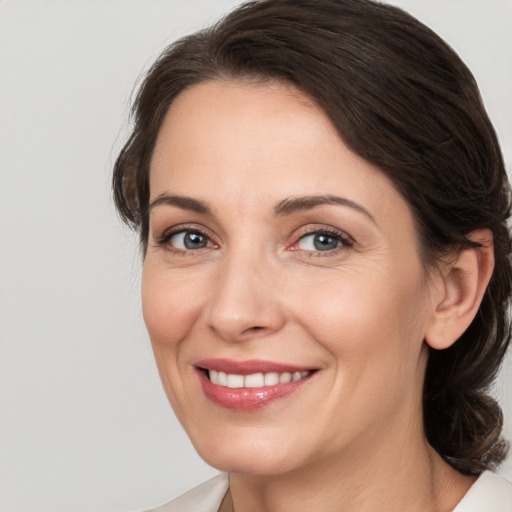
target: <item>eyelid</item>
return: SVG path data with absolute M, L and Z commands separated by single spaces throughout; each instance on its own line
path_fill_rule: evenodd
M 290 251 L 308 253 L 308 255 L 327 256 L 335 254 L 341 251 L 345 251 L 354 246 L 355 242 L 354 238 L 341 229 L 331 226 L 323 224 L 308 224 L 297 229 L 292 236 L 292 242 L 286 246 L 285 250 Z M 154 245 L 157 247 L 167 246 L 167 250 L 179 254 L 188 253 L 198 253 L 210 249 L 219 247 L 219 244 L 212 232 L 204 226 L 193 223 L 176 224 L 163 230 L 161 234 L 154 236 Z M 317 234 L 325 234 L 339 239 L 341 244 L 337 248 L 325 251 L 313 250 L 305 250 L 297 247 L 298 243 L 304 238 Z M 175 247 L 169 247 L 169 242 L 172 237 L 176 235 L 188 231 L 200 234 L 208 239 L 208 244 L 206 247 L 197 249 L 179 249 Z
M 353 247 L 355 243 L 355 239 L 340 229 L 325 225 L 309 225 L 301 228 L 294 234 L 292 243 L 287 248 L 288 251 L 310 253 L 307 255 L 328 256 Z M 297 247 L 297 246 L 301 240 L 308 236 L 314 235 L 317 234 L 324 234 L 340 239 L 341 245 L 334 249 L 325 251 L 304 250 Z
M 210 231 L 204 227 L 196 224 L 179 224 L 163 230 L 163 232 L 159 235 L 154 237 L 156 247 L 168 245 L 171 238 L 176 235 L 185 232 L 197 233 L 207 238 L 209 243 L 211 246 L 207 246 L 202 249 L 207 249 L 213 247 L 218 247 L 218 244 Z M 173 252 L 181 253 L 198 252 L 202 250 L 200 249 L 190 250 L 184 250 L 173 247 L 167 249 Z

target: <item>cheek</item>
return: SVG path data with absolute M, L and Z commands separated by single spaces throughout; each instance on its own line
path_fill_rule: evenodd
M 190 402 L 183 377 L 189 375 L 190 370 L 184 342 L 196 323 L 201 307 L 199 303 L 201 297 L 197 292 L 197 288 L 185 278 L 180 279 L 167 269 L 162 269 L 146 260 L 143 270 L 141 287 L 143 316 L 151 342 L 155 359 L 162 383 L 170 403 L 179 419 L 183 422 L 187 411 L 194 406 Z
M 373 273 L 373 279 L 354 278 L 331 282 L 327 292 L 310 294 L 306 303 L 302 302 L 302 324 L 310 334 L 329 354 L 335 371 L 331 375 L 331 394 L 326 399 L 326 414 L 331 415 L 326 420 L 326 424 L 338 424 L 339 403 L 342 403 L 352 419 L 345 425 L 348 430 L 355 428 L 354 433 L 366 420 L 371 424 L 385 421 L 405 404 L 413 404 L 421 392 L 424 370 L 424 362 L 422 354 L 424 326 L 420 319 L 425 317 L 424 303 L 421 297 L 424 292 L 423 283 L 412 275 L 402 281 L 379 276 Z
M 168 271 L 158 269 L 149 262 L 144 264 L 142 279 L 142 307 L 144 320 L 157 358 L 160 352 L 174 349 L 191 329 L 197 317 L 200 306 L 199 302 L 202 297 L 197 292 L 197 288 L 187 279 L 178 279 Z
M 298 308 L 301 312 L 301 322 L 312 334 L 315 339 L 321 344 L 340 362 L 346 361 L 355 365 L 370 361 L 376 362 L 406 360 L 409 355 L 417 354 L 421 348 L 427 315 L 427 304 L 425 300 L 425 286 L 420 273 L 415 267 L 409 270 L 402 268 L 401 272 L 375 272 L 368 268 L 362 272 L 347 273 L 337 276 L 319 286 L 308 286 L 309 294 L 296 294 Z

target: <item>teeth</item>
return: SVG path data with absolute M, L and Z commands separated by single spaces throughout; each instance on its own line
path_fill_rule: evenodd
M 295 372 L 294 373 L 286 372 L 282 373 L 272 372 L 266 374 L 260 373 L 247 375 L 227 374 L 225 372 L 213 370 L 209 370 L 209 378 L 212 383 L 231 388 L 255 388 L 267 386 L 273 386 L 279 383 L 287 383 L 293 381 L 297 381 L 310 375 L 311 371 Z
M 279 375 L 279 382 L 282 383 L 287 383 L 291 381 L 292 379 L 292 374 L 288 372 L 286 372 Z
M 244 383 L 245 387 L 250 388 L 252 388 L 261 387 L 265 385 L 265 379 L 263 374 L 261 373 L 257 373 L 259 374 L 246 375 L 244 378 Z
M 228 374 L 227 377 L 227 387 L 230 388 L 243 388 L 244 386 L 244 376 L 240 375 L 232 374 Z
M 279 374 L 274 372 L 272 372 L 264 375 L 264 381 L 266 386 L 270 386 L 275 385 L 279 383 Z

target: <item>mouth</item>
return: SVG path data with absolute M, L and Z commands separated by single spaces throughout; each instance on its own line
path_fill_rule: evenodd
M 228 409 L 243 411 L 249 411 L 267 406 L 279 399 L 289 396 L 310 380 L 317 370 L 261 361 L 236 362 L 227 360 L 213 359 L 201 361 L 195 366 L 204 394 L 215 404 Z
M 213 370 L 205 370 L 207 378 L 214 384 L 232 389 L 247 388 L 253 388 L 268 387 L 298 381 L 307 377 L 313 372 L 311 370 L 305 371 L 287 372 L 277 373 L 279 372 L 259 373 L 255 373 L 247 375 L 243 375 Z

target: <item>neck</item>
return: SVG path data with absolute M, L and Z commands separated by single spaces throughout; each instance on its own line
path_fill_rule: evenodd
M 290 512 L 298 510 L 314 510 L 318 512 L 330 512 L 341 510 L 348 512 L 395 510 L 406 510 L 410 512 L 442 512 L 452 510 L 476 479 L 462 475 L 446 464 L 424 439 L 422 426 L 417 425 L 411 429 L 417 431 L 413 436 L 411 430 L 398 436 L 394 435 L 395 442 L 390 442 L 390 437 L 383 431 L 376 432 L 374 442 L 369 442 L 366 436 L 364 446 L 357 446 L 357 441 L 343 454 L 313 462 L 299 469 L 284 474 L 259 476 L 236 474 L 230 474 L 230 491 L 221 510 L 231 510 L 235 512 Z

